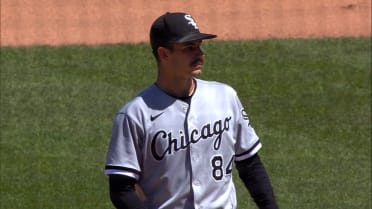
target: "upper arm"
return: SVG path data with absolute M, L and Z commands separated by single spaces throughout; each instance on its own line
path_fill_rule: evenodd
M 139 179 L 141 170 L 140 165 L 141 158 L 141 154 L 139 142 L 139 138 L 143 136 L 142 135 L 140 126 L 127 115 L 122 113 L 118 113 L 115 118 L 112 130 L 111 138 L 106 158 L 105 174 L 116 174 L 129 176 L 136 179 Z

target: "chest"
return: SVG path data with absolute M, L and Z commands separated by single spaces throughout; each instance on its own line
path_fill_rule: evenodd
M 221 144 L 226 143 L 233 144 L 233 137 L 234 121 L 233 108 L 227 100 L 215 99 L 186 102 L 179 100 L 175 101 L 172 105 L 162 110 L 157 110 L 152 113 L 150 117 L 150 123 L 145 133 L 147 146 L 151 151 L 153 157 L 157 160 L 161 160 L 171 155 L 176 155 L 180 152 L 183 152 L 191 146 L 197 146 L 203 149 L 215 151 L 222 149 Z

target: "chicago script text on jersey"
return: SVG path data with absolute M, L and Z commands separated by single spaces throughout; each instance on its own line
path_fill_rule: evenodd
M 155 133 L 153 138 L 151 142 L 151 150 L 153 157 L 157 160 L 162 160 L 166 155 L 170 155 L 187 148 L 190 144 L 194 144 L 198 143 L 202 139 L 211 139 L 215 135 L 213 147 L 216 151 L 220 148 L 222 136 L 223 132 L 229 130 L 231 117 L 227 117 L 223 120 L 218 120 L 212 123 L 205 124 L 199 129 L 192 129 L 187 136 L 184 132 L 185 131 L 180 129 L 178 137 L 174 137 L 175 134 L 171 131 L 161 130 Z M 161 146 L 156 146 L 160 143 L 165 145 Z

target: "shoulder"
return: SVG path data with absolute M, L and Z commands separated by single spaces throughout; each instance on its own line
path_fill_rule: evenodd
M 119 112 L 127 114 L 128 116 L 135 117 L 139 118 L 137 117 L 143 116 L 154 110 L 159 110 L 164 109 L 171 104 L 172 104 L 175 99 L 166 94 L 162 91 L 154 84 L 148 87 L 141 92 L 135 97 L 122 107 Z
M 140 93 L 130 100 L 125 104 L 121 108 L 118 112 L 119 113 L 129 115 L 127 114 L 133 113 L 140 110 L 140 109 L 144 108 L 145 105 L 143 104 L 145 103 L 143 98 L 146 97 L 153 95 L 154 88 L 152 87 L 155 85 L 152 85 L 148 87 L 140 92 Z
M 215 81 L 210 81 L 198 79 L 196 79 L 197 83 L 197 88 L 202 91 L 214 91 L 223 94 L 230 94 L 236 97 L 237 93 L 233 87 L 227 84 L 221 82 Z

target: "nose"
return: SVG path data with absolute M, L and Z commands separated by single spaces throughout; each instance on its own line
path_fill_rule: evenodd
M 203 56 L 204 58 L 205 55 L 202 49 L 200 48 L 202 47 L 198 47 L 197 54 L 198 57 Z

